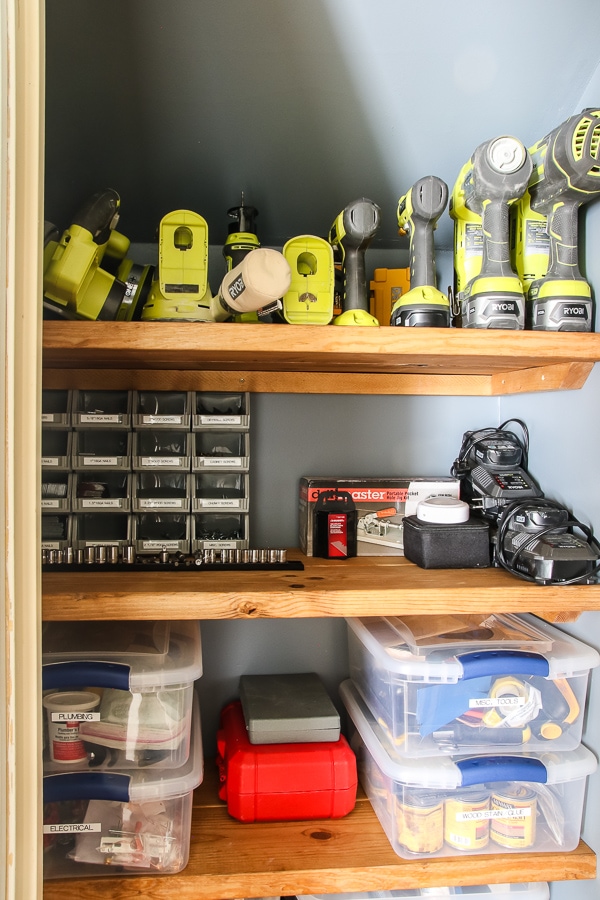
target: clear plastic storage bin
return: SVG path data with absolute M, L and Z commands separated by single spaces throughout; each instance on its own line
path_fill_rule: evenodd
M 567 750 L 580 743 L 590 669 L 600 662 L 598 652 L 532 615 L 492 615 L 484 616 L 369 617 L 348 619 L 349 673 L 375 718 L 388 732 L 399 753 L 409 756 L 437 755 L 445 753 L 538 750 Z
M 44 804 L 43 811 L 44 878 L 57 878 L 152 874 L 174 874 L 184 869 L 188 863 L 193 794 L 203 777 L 203 760 L 198 702 L 196 698 L 194 704 L 191 750 L 187 762 L 177 769 L 95 772 L 66 772 L 45 775 L 43 781 Z
M 175 768 L 184 764 L 188 758 L 194 681 L 202 675 L 201 645 L 199 625 L 196 621 L 167 622 L 124 621 L 119 623 L 105 622 L 44 623 L 43 632 L 43 657 L 42 680 L 48 733 L 43 771 L 57 773 L 70 766 L 92 770 L 110 771 L 134 769 Z M 98 704 L 83 714 L 76 701 L 60 715 L 54 708 L 64 693 L 83 692 L 98 695 Z M 50 729 L 62 721 L 64 732 L 51 738 Z
M 430 888 L 383 891 L 377 891 L 362 893 L 355 892 L 338 894 L 298 895 L 296 900 L 395 900 L 401 898 L 405 900 L 419 900 L 419 898 L 428 898 L 428 900 L 442 900 L 449 896 L 465 896 L 472 900 L 549 900 L 549 886 L 547 882 L 529 883 L 500 884 Z
M 350 743 L 357 755 L 359 779 L 396 854 L 406 859 L 497 853 L 571 851 L 579 843 L 586 779 L 597 767 L 596 758 L 584 745 L 564 753 L 557 752 L 408 758 L 397 754 L 386 733 L 376 722 L 350 680 L 341 684 L 340 693 L 354 727 Z

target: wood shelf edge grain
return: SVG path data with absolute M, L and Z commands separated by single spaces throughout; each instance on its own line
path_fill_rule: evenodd
M 44 323 L 43 354 L 47 385 L 69 386 L 69 370 L 97 369 L 113 371 L 111 378 L 137 385 L 140 372 L 154 372 L 155 383 L 188 385 L 187 389 L 212 389 L 216 377 L 226 390 L 243 380 L 247 390 L 267 392 L 338 393 L 374 393 L 486 395 L 532 391 L 577 389 L 584 383 L 594 363 L 600 359 L 600 335 L 590 334 L 465 329 L 395 328 L 391 327 L 338 329 L 330 326 L 295 326 L 216 323 L 66 322 L 48 321 Z M 181 372 L 181 379 L 173 378 L 173 372 Z
M 551 620 L 570 621 L 584 610 L 600 610 L 600 585 L 533 585 L 497 568 L 479 569 L 423 570 L 401 557 L 362 557 L 341 561 L 322 560 L 303 556 L 298 550 L 289 550 L 289 558 L 303 560 L 304 570 L 262 571 L 217 571 L 133 572 L 115 571 L 74 573 L 45 571 L 42 580 L 42 618 L 46 620 L 102 620 L 178 618 L 185 619 L 292 618 L 445 613 L 451 608 L 455 613 L 506 612 L 531 612 Z

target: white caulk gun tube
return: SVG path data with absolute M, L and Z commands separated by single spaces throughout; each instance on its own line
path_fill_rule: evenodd
M 277 301 L 288 292 L 291 282 L 291 268 L 281 252 L 267 248 L 258 248 L 249 252 L 238 265 L 225 275 L 218 292 L 211 302 L 211 313 L 216 321 L 223 321 L 238 313 L 256 311 Z

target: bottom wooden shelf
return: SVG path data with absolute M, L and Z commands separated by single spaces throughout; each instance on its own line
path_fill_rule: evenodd
M 131 900 L 134 896 L 150 900 L 225 900 L 302 894 L 317 894 L 495 883 L 549 881 L 595 878 L 597 856 L 583 841 L 570 853 L 511 853 L 447 858 L 404 860 L 395 854 L 362 790 L 352 813 L 343 819 L 277 823 L 242 824 L 229 817 L 224 803 L 218 800 L 215 767 L 209 760 L 203 783 L 195 793 L 189 864 L 184 871 L 174 876 L 79 879 L 49 881 L 44 884 L 44 900 L 62 900 L 66 897 L 76 897 L 80 900 Z

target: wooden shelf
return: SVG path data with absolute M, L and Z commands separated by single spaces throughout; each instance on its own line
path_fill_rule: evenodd
M 336 561 L 303 556 L 299 551 L 290 550 L 287 556 L 304 561 L 305 570 L 227 571 L 126 572 L 118 571 L 69 573 L 45 571 L 42 584 L 43 601 L 42 614 L 45 620 L 69 620 L 281 618 L 417 614 L 442 614 L 451 609 L 456 613 L 529 611 L 552 621 L 566 621 L 576 618 L 581 610 L 600 610 L 600 585 L 542 586 L 529 583 L 500 569 L 424 570 L 400 557 L 365 557 Z
M 231 898 L 334 893 L 529 881 L 547 881 L 595 878 L 596 856 L 582 840 L 572 852 L 542 853 L 508 853 L 426 859 L 405 860 L 395 854 L 364 793 L 360 791 L 355 809 L 343 819 L 276 823 L 242 824 L 229 817 L 224 803 L 217 799 L 215 766 L 208 764 L 202 786 L 195 792 L 189 864 L 180 874 L 168 877 L 140 877 L 56 880 L 44 883 L 44 900 L 64 900 L 64 896 L 76 896 L 80 900 L 129 900 L 134 896 L 150 900 L 227 900 Z
M 352 327 L 214 323 L 70 322 L 46 321 L 43 328 L 44 387 L 95 387 L 100 383 L 108 389 L 124 388 L 210 390 L 239 390 L 286 393 L 492 395 L 580 389 L 600 355 L 600 334 L 591 334 L 490 330 L 375 327 Z

